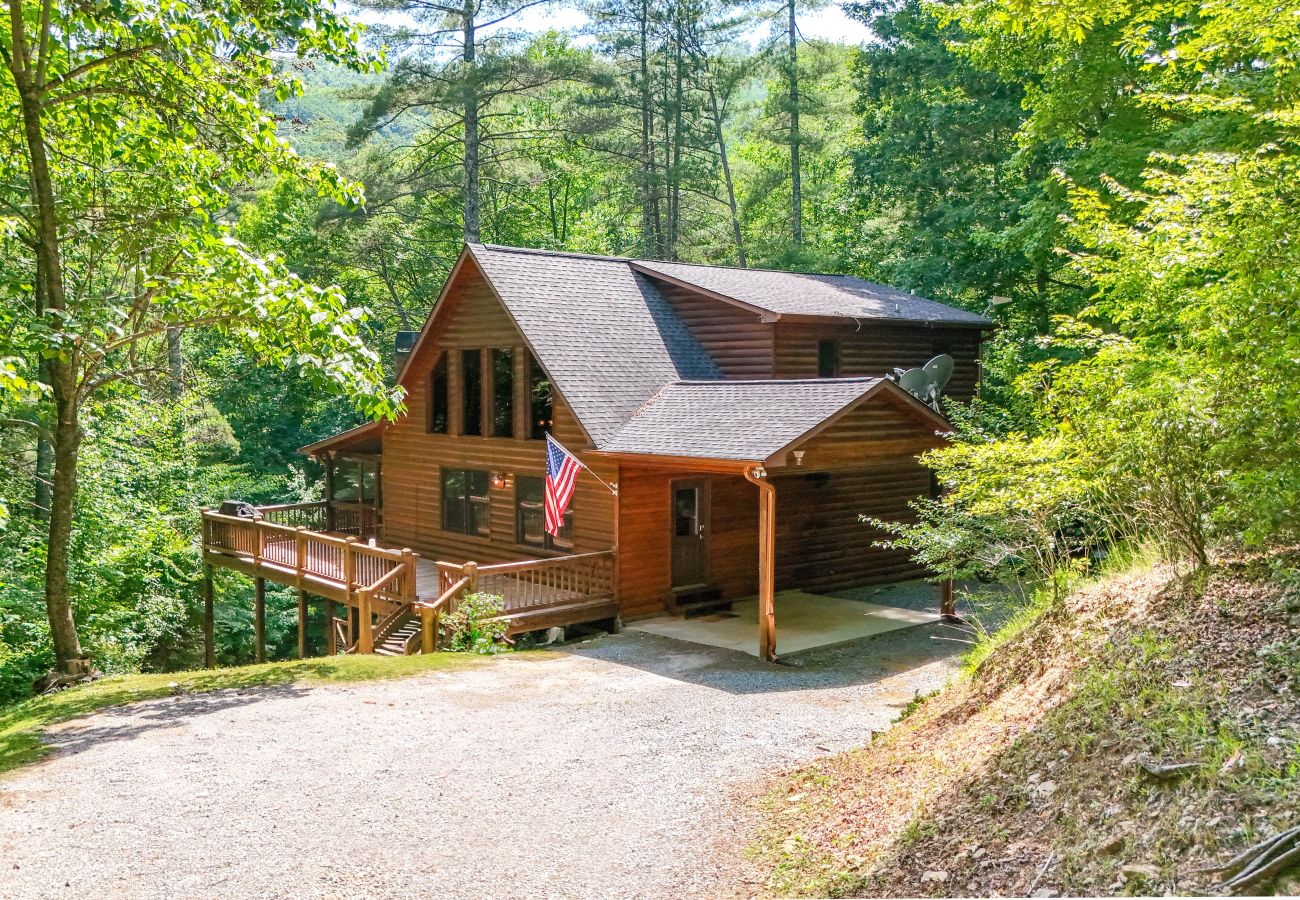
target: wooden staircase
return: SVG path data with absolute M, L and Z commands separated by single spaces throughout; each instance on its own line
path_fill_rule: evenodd
M 421 630 L 421 622 L 419 616 L 412 615 L 403 622 L 381 643 L 376 645 L 374 651 L 377 655 L 394 656 L 408 655 L 420 652 L 419 638 Z

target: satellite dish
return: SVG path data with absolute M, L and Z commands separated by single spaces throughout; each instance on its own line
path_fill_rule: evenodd
M 952 374 L 954 363 L 952 357 L 946 354 L 939 354 L 922 367 L 905 370 L 895 370 L 896 374 L 893 378 L 899 386 L 937 411 L 942 412 L 939 401 L 941 391 L 946 385 Z
M 941 354 L 928 361 L 923 368 L 929 374 L 934 386 L 934 391 L 936 395 L 943 390 L 952 374 L 954 366 L 954 359 L 949 354 Z
M 928 402 L 931 383 L 930 375 L 922 368 L 913 368 L 900 375 L 898 379 L 898 386 L 922 400 Z

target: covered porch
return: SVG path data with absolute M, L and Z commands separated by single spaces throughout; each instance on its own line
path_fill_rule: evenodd
M 953 614 L 951 588 L 931 587 L 941 601 L 937 616 L 865 605 L 831 595 L 849 588 L 917 580 L 927 574 L 905 551 L 881 545 L 886 536 L 870 520 L 907 521 L 913 514 L 909 502 L 932 491 L 929 473 L 916 458 L 926 450 L 943 445 L 949 425 L 940 414 L 884 379 L 827 379 L 823 381 L 701 382 L 669 386 L 606 446 L 595 454 L 619 461 L 619 593 L 625 615 L 644 617 L 634 627 L 717 646 L 731 646 L 774 661 L 778 652 L 778 614 L 785 610 L 782 645 L 788 653 Z M 663 613 L 686 620 L 672 623 Z

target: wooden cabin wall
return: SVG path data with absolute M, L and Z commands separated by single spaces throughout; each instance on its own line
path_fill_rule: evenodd
M 515 490 L 519 476 L 545 476 L 545 441 L 519 438 L 527 432 L 527 350 L 521 334 L 471 260 L 467 260 L 442 302 L 447 304 L 419 356 L 412 362 L 406 402 L 409 412 L 386 430 L 383 441 L 384 542 L 412 548 L 428 558 L 489 563 L 551 555 L 546 551 L 516 544 Z M 459 349 L 513 348 L 514 352 L 514 438 L 461 435 Z M 508 476 L 506 487 L 490 489 L 490 538 L 444 532 L 441 528 L 441 467 L 492 471 Z M 614 546 L 614 497 L 588 474 L 581 473 L 572 500 L 575 552 L 606 550 Z M 429 411 L 429 374 L 441 351 L 449 351 L 450 434 L 430 434 L 427 430 Z M 577 421 L 557 391 L 553 405 L 556 439 L 581 457 L 587 441 Z M 617 467 L 603 461 L 592 461 L 592 469 L 611 482 Z
M 757 314 L 678 286 L 664 282 L 655 282 L 655 287 L 670 303 L 679 316 L 725 376 L 734 379 L 760 379 L 772 377 L 775 326 L 759 322 Z
M 925 571 L 903 551 L 882 549 L 873 545 L 885 535 L 859 520 L 861 514 L 891 521 L 914 521 L 914 514 L 907 505 L 912 499 L 929 494 L 929 471 L 912 458 L 874 466 L 819 472 L 784 471 L 771 477 L 776 490 L 776 582 L 778 591 L 795 588 L 816 593 L 840 590 L 867 584 L 898 581 L 923 576 Z
M 922 365 L 940 353 L 948 353 L 954 357 L 954 371 L 944 394 L 960 400 L 968 400 L 976 394 L 979 380 L 980 330 L 972 328 L 933 327 L 920 324 L 893 324 L 863 321 L 860 327 L 852 323 L 840 324 L 777 323 L 776 328 L 773 377 L 784 378 L 815 378 L 818 374 L 818 341 L 832 339 L 841 341 L 841 376 L 879 376 L 891 373 L 894 367 L 914 367 Z

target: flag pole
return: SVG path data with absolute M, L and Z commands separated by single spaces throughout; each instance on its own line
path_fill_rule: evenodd
M 618 496 L 618 490 L 617 486 L 609 484 L 597 475 L 581 460 L 573 453 L 550 434 L 546 435 L 548 441 L 555 443 L 560 449 L 577 463 L 579 467 L 586 471 L 601 484 L 607 488 L 614 496 Z
M 618 490 L 617 486 L 612 485 L 603 480 L 584 464 L 579 461 L 580 465 L 600 483 L 608 489 L 613 495 L 618 496 Z

